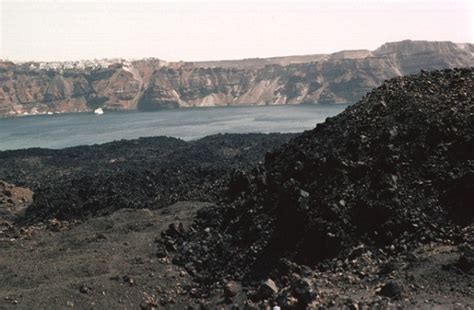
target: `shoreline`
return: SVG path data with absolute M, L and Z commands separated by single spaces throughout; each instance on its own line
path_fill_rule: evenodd
M 117 113 L 149 113 L 169 111 L 174 111 L 181 110 L 183 111 L 197 109 L 201 110 L 202 109 L 227 108 L 231 109 L 234 108 L 272 107 L 291 106 L 301 106 L 303 107 L 312 106 L 331 107 L 350 106 L 355 103 L 300 103 L 298 104 L 250 104 L 240 105 L 202 106 L 179 107 L 175 108 L 166 108 L 151 110 L 140 110 L 136 109 L 132 110 L 109 110 L 103 107 L 104 114 Z M 0 114 L 0 120 L 5 119 L 11 119 L 27 117 L 34 117 L 57 116 L 63 115 L 82 114 L 94 114 L 94 110 L 92 109 L 87 111 L 69 112 L 53 112 L 53 114 L 44 113 L 30 114 L 13 114 L 15 115 Z

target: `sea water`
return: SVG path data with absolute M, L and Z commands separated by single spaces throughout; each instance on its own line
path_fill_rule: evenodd
M 0 118 L 0 150 L 8 150 L 35 147 L 50 148 L 63 148 L 72 146 L 97 144 L 124 139 L 131 139 L 150 136 L 168 136 L 180 138 L 186 140 L 198 139 L 209 135 L 220 133 L 263 133 L 278 132 L 283 133 L 300 132 L 314 128 L 316 124 L 322 122 L 328 117 L 334 116 L 345 109 L 347 105 L 284 105 L 280 106 L 222 107 L 174 109 L 151 112 L 106 112 L 102 115 L 97 115 L 93 113 L 78 113 L 7 118 Z

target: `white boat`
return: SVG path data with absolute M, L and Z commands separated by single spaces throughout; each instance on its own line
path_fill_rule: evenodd
M 98 108 L 94 110 L 94 114 L 99 115 L 105 114 L 104 113 L 104 111 L 100 108 Z

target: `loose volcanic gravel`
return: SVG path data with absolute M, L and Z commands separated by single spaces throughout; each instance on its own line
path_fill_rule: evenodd
M 285 294 L 285 301 L 294 298 L 293 306 L 305 308 L 316 299 L 312 284 L 304 279 L 305 270 L 328 270 L 344 266 L 344 259 L 356 259 L 369 250 L 371 261 L 383 276 L 398 267 L 385 263 L 397 257 L 409 260 L 409 254 L 425 245 L 433 243 L 453 245 L 471 241 L 474 212 L 474 142 L 473 69 L 453 69 L 396 78 L 388 81 L 339 115 L 293 139 L 279 149 L 267 153 L 264 163 L 251 171 L 241 170 L 234 173 L 227 194 L 227 203 L 201 210 L 195 223 L 190 229 L 183 231 L 170 229 L 163 245 L 176 252 L 174 262 L 187 268 L 204 291 L 213 289 L 230 280 L 241 281 L 256 291 L 247 294 L 255 300 L 264 300 Z M 399 285 L 392 282 L 381 288 L 379 295 L 393 298 L 403 294 Z M 472 270 L 472 251 L 465 250 L 457 265 Z M 269 277 L 279 279 L 275 285 L 259 282 Z M 280 291 L 273 286 L 287 287 L 286 294 Z M 295 272 L 304 278 L 291 276 Z

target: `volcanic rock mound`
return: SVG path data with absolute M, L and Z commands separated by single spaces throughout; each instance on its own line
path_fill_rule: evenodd
M 205 285 L 212 285 L 222 279 L 243 279 L 251 282 L 266 277 L 278 268 L 289 270 L 292 263 L 324 267 L 330 257 L 358 257 L 356 245 L 361 243 L 376 249 L 388 249 L 394 253 L 409 252 L 413 247 L 433 241 L 452 240 L 459 228 L 473 223 L 474 175 L 473 68 L 437 71 L 389 80 L 339 115 L 293 139 L 277 151 L 267 153 L 265 163 L 250 173 L 236 173 L 230 183 L 229 202 L 225 205 L 202 210 L 194 227 L 177 238 L 180 244 L 175 262 L 186 266 L 196 274 L 196 279 Z

